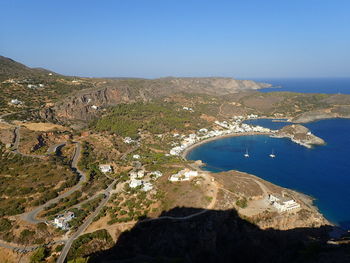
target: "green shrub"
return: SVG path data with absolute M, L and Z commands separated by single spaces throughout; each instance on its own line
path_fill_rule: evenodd
M 247 200 L 244 196 L 243 198 L 239 199 L 236 201 L 236 205 L 241 208 L 246 208 L 248 204 L 247 205 Z
M 33 254 L 30 258 L 30 263 L 38 263 L 45 262 L 45 259 L 48 253 L 47 249 L 44 247 L 39 247 Z

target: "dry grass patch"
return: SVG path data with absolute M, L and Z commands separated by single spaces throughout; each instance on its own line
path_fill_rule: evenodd
M 43 132 L 56 130 L 63 131 L 68 130 L 68 128 L 64 127 L 65 126 L 49 123 L 31 123 L 17 122 L 18 124 L 23 126 L 30 130 L 35 131 L 45 131 Z
M 162 210 L 166 211 L 176 207 L 184 207 L 203 208 L 207 207 L 211 200 L 207 197 L 211 195 L 206 184 L 205 184 L 203 179 L 199 177 L 187 182 L 170 182 L 166 176 L 164 176 L 158 180 L 157 185 L 164 194 L 164 198 L 162 200 Z
M 21 254 L 16 254 L 18 253 L 13 252 L 13 250 L 1 247 L 0 248 L 1 262 L 6 263 L 15 263 L 19 262 L 20 258 L 21 258 Z M 28 260 L 27 260 L 22 257 L 22 262 L 28 262 Z

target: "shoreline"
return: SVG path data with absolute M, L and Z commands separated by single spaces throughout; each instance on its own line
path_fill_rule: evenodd
M 187 155 L 194 149 L 204 144 L 220 139 L 228 138 L 233 137 L 247 136 L 256 135 L 271 135 L 274 133 L 270 132 L 249 132 L 245 133 L 238 133 L 228 134 L 220 136 L 214 137 L 199 141 L 188 147 L 181 152 L 180 156 L 186 160 L 187 160 Z
M 311 207 L 321 215 L 332 228 L 333 230 L 329 232 L 330 234 L 337 229 L 342 229 L 341 227 L 327 219 L 323 213 L 319 210 L 318 206 L 314 204 L 315 198 L 305 193 L 292 189 L 284 187 L 278 184 L 274 184 L 274 183 L 259 177 L 256 175 L 237 170 L 224 171 L 226 172 L 234 171 L 235 172 L 243 173 L 263 181 L 270 183 L 287 190 L 291 191 L 295 194 L 302 200 L 304 204 Z M 204 144 L 220 139 L 228 138 L 233 137 L 247 136 L 256 135 L 270 135 L 274 134 L 271 132 L 248 132 L 250 133 L 238 134 L 229 134 L 206 139 L 198 142 L 188 147 L 183 151 L 181 152 L 180 156 L 187 161 L 194 161 L 187 159 L 188 154 L 193 150 L 198 147 Z M 212 172 L 201 169 L 204 164 L 201 159 L 196 161 L 201 161 L 203 165 L 193 164 L 192 167 L 200 171 L 212 173 Z

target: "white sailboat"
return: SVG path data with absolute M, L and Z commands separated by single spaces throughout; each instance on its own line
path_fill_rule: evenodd
M 246 154 L 245 152 L 244 157 L 249 158 L 248 148 L 247 150 L 246 148 Z
M 273 149 L 270 155 L 268 155 L 272 158 L 275 158 L 276 156 L 274 153 Z

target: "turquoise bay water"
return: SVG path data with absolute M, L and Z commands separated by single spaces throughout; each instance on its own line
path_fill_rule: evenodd
M 312 132 L 326 141 L 328 145 L 320 146 L 309 149 L 292 142 L 288 139 L 280 139 L 262 135 L 225 138 L 212 141 L 195 148 L 188 154 L 187 158 L 193 160 L 201 160 L 207 164 L 206 169 L 213 172 L 232 170 L 237 170 L 250 173 L 281 186 L 293 189 L 312 196 L 316 199 L 315 203 L 323 214 L 331 221 L 346 229 L 350 229 L 350 119 L 332 119 L 305 124 Z M 269 120 L 254 120 L 249 123 L 276 129 L 288 124 L 284 122 L 273 122 Z M 276 156 L 273 160 L 268 156 L 273 149 Z M 249 149 L 250 158 L 246 158 L 242 155 Z

